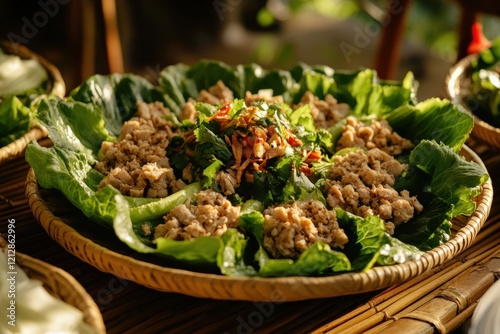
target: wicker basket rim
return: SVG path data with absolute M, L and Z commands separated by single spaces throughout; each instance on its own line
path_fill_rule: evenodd
M 4 40 L 0 42 L 0 47 L 6 52 L 10 54 L 19 56 L 23 59 L 34 59 L 38 61 L 44 68 L 46 70 L 49 77 L 49 84 L 47 93 L 53 94 L 62 98 L 65 96 L 66 90 L 66 86 L 62 76 L 58 68 L 55 66 L 45 58 L 38 54 L 32 51 L 25 46 L 20 44 Z
M 474 114 L 463 100 L 463 96 L 460 91 L 460 81 L 466 71 L 474 60 L 479 58 L 479 54 L 471 54 L 461 59 L 450 68 L 445 78 L 444 88 L 447 98 L 457 104 L 459 104 L 465 108 L 474 118 L 474 125 L 473 134 L 478 136 L 481 139 L 491 145 L 496 146 L 500 143 L 500 128 L 494 126 L 482 120 L 481 118 Z
M 320 277 L 305 277 L 301 276 L 265 278 L 261 277 L 241 277 L 210 274 L 160 266 L 156 264 L 141 261 L 130 256 L 121 254 L 97 244 L 82 235 L 53 214 L 45 204 L 39 192 L 37 180 L 32 169 L 28 173 L 26 184 L 26 196 L 36 218 L 51 237 L 69 252 L 100 270 L 160 291 L 181 293 L 197 297 L 230 300 L 268 301 L 273 299 L 273 293 L 279 290 L 282 301 L 289 301 L 331 297 L 373 291 L 393 285 L 417 276 L 452 258 L 470 245 L 486 220 L 492 204 L 493 194 L 491 178 L 483 184 L 475 212 L 469 218 L 467 224 L 463 227 L 446 243 L 423 254 L 419 260 L 388 266 L 375 267 L 365 272 L 351 273 Z M 474 161 L 486 169 L 481 159 L 465 145 L 462 152 L 468 160 Z
M 14 54 L 24 59 L 36 59 L 46 70 L 49 76 L 49 82 L 48 93 L 64 98 L 66 91 L 65 83 L 59 70 L 51 63 L 41 56 L 33 52 L 26 47 L 22 45 L 8 41 L 0 41 L 0 47 L 6 52 L 10 54 Z M 0 164 L 11 160 L 21 155 L 24 151 L 28 143 L 33 140 L 39 140 L 46 137 L 49 133 L 41 126 L 36 124 L 22 136 L 14 141 L 5 146 L 0 148 Z

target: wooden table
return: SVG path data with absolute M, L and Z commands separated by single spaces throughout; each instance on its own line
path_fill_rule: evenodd
M 201 299 L 174 293 L 158 292 L 102 272 L 83 262 L 67 252 L 47 235 L 33 216 L 24 195 L 24 184 L 29 165 L 21 157 L 0 166 L 0 233 L 6 237 L 8 219 L 16 219 L 16 250 L 61 268 L 76 278 L 87 291 L 101 310 L 108 333 L 276 333 L 337 332 L 341 323 L 348 323 L 350 333 L 356 332 L 350 324 L 356 324 L 362 332 L 372 327 L 375 333 L 381 328 L 375 325 L 386 326 L 384 332 L 389 333 L 400 324 L 414 329 L 415 333 L 432 333 L 435 327 L 442 327 L 441 332 L 450 332 L 457 329 L 473 312 L 477 300 L 500 272 L 500 235 L 496 226 L 500 216 L 500 199 L 496 198 L 486 225 L 479 235 L 476 243 L 449 265 L 445 265 L 400 287 L 352 296 L 283 303 L 263 303 Z M 446 320 L 444 324 L 431 325 L 428 321 L 404 316 L 418 307 L 422 307 L 456 280 L 461 285 L 466 275 L 479 271 L 488 270 L 493 278 L 486 281 L 474 300 Z M 493 180 L 494 189 L 500 189 L 499 176 L 500 155 L 472 142 L 468 144 L 473 147 L 485 163 Z M 414 300 L 400 311 L 391 311 L 409 288 L 427 280 L 436 286 L 430 291 L 416 291 Z M 478 254 L 486 254 L 481 261 L 470 260 Z M 451 268 L 457 268 L 462 274 L 455 275 Z

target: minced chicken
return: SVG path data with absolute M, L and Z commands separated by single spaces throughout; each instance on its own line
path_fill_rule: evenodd
M 330 94 L 326 95 L 324 100 L 320 100 L 319 98 L 309 91 L 306 91 L 301 100 L 295 107 L 296 108 L 309 103 L 311 115 L 312 115 L 317 128 L 328 128 L 332 126 L 348 115 L 350 111 L 349 105 L 345 103 L 338 103 L 336 99 Z
M 240 206 L 233 206 L 230 201 L 220 194 L 211 190 L 205 190 L 196 195 L 195 204 L 189 200 L 184 204 L 175 207 L 162 219 L 166 222 L 155 227 L 154 239 L 161 237 L 177 240 L 188 240 L 204 236 L 220 236 L 227 231 L 228 228 L 233 228 L 237 226 L 240 210 Z
M 333 248 L 342 247 L 347 243 L 348 239 L 343 230 L 339 227 L 334 210 L 327 210 L 321 201 L 314 200 L 310 200 L 306 202 L 297 201 L 291 204 L 287 204 L 268 208 L 263 212 L 265 220 L 263 233 L 264 237 L 263 241 L 265 249 L 275 258 L 296 258 L 308 248 L 316 242 L 321 242 L 329 245 Z
M 374 120 L 368 125 L 351 116 L 346 118 L 346 123 L 343 127 L 341 137 L 336 145 L 338 150 L 351 147 L 364 147 L 368 149 L 378 148 L 387 153 L 393 155 L 399 155 L 403 150 L 412 148 L 413 146 L 410 140 L 403 138 L 398 134 L 394 132 L 386 120 L 382 120 L 378 121 Z
M 407 165 L 400 163 L 391 156 L 380 149 L 376 148 L 368 151 L 357 150 L 343 156 L 335 157 L 334 163 L 324 187 L 324 191 L 327 198 L 327 203 L 332 207 L 338 206 L 347 211 L 362 217 L 366 217 L 370 215 L 377 215 L 386 222 L 386 229 L 389 234 L 393 234 L 394 227 L 412 218 L 416 212 L 422 211 L 423 207 L 415 196 L 411 197 L 408 191 L 404 190 L 399 193 L 392 188 L 396 177 L 402 174 L 407 169 Z
M 164 197 L 186 186 L 182 180 L 177 180 L 170 165 L 165 151 L 170 139 L 174 136 L 174 124 L 166 116 L 172 115 L 170 111 L 159 102 L 148 104 L 139 101 L 137 116 L 124 123 L 117 142 L 102 142 L 101 153 L 105 158 L 96 164 L 95 169 L 105 175 L 99 186 L 103 187 L 109 184 L 119 190 L 122 194 L 137 197 Z

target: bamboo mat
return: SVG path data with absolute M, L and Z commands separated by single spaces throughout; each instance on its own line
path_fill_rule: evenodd
M 457 257 L 439 267 L 412 280 L 385 290 L 351 296 L 284 303 L 260 303 L 201 299 L 173 293 L 158 292 L 101 272 L 68 253 L 47 235 L 34 218 L 24 196 L 24 183 L 29 167 L 22 157 L 0 166 L 0 233 L 6 237 L 8 219 L 16 219 L 16 251 L 26 254 L 61 268 L 76 278 L 94 300 L 101 311 L 108 333 L 323 333 L 436 333 L 460 333 L 460 327 L 471 315 L 479 299 L 500 274 L 500 200 L 495 197 L 488 221 L 472 246 Z M 479 154 L 487 167 L 493 180 L 494 190 L 500 189 L 500 155 L 470 141 L 470 146 Z M 47 140 L 41 143 L 47 145 Z

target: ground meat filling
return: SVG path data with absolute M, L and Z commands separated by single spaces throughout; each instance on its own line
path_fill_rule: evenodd
M 169 141 L 175 134 L 175 128 L 173 124 L 168 118 L 171 114 L 170 110 L 166 108 L 159 102 L 148 104 L 139 101 L 137 116 L 124 123 L 117 142 L 102 142 L 101 153 L 105 158 L 96 164 L 95 169 L 105 175 L 99 186 L 101 188 L 109 184 L 119 190 L 122 194 L 137 197 L 165 197 L 174 192 L 182 189 L 185 185 L 182 180 L 177 180 L 169 163 L 165 150 Z
M 284 102 L 283 97 L 282 95 L 273 96 L 273 92 L 270 88 L 265 90 L 260 90 L 256 93 L 258 94 L 253 94 L 249 91 L 246 92 L 245 99 L 245 105 L 250 106 L 261 101 L 265 101 L 268 105 L 270 105 L 274 103 L 280 103 Z
M 233 93 L 220 79 L 215 85 L 210 87 L 207 91 L 206 89 L 201 90 L 196 100 L 196 101 L 201 102 L 208 103 L 213 105 L 217 105 L 224 104 L 229 102 L 233 102 L 234 98 Z
M 332 95 L 328 94 L 324 100 L 320 100 L 317 96 L 313 95 L 309 90 L 303 96 L 300 103 L 295 106 L 296 108 L 309 103 L 311 114 L 315 122 L 315 126 L 318 128 L 329 128 L 347 116 L 350 111 L 349 105 L 345 103 L 338 103 L 336 99 Z
M 263 213 L 265 218 L 264 228 L 263 232 L 264 236 L 264 247 L 274 258 L 296 258 L 308 248 L 316 242 L 321 242 L 336 248 L 342 247 L 347 243 L 348 239 L 342 228 L 340 229 L 336 218 L 335 211 L 326 209 L 321 201 L 313 200 L 305 202 L 295 202 L 291 204 L 267 208 Z
M 165 223 L 159 225 L 155 228 L 154 239 L 161 237 L 177 240 L 188 240 L 197 238 L 203 236 L 220 236 L 227 231 L 228 228 L 233 228 L 237 226 L 240 210 L 240 206 L 233 206 L 230 201 L 220 194 L 211 190 L 207 190 L 197 193 L 195 203 L 187 202 L 172 209 L 167 215 L 163 217 Z
M 377 148 L 391 155 L 399 155 L 403 150 L 412 148 L 413 146 L 410 140 L 401 137 L 400 135 L 393 131 L 389 124 L 384 120 L 377 121 L 373 120 L 370 125 L 364 123 L 357 120 L 356 118 L 350 116 L 346 118 L 346 123 L 343 127 L 341 137 L 338 142 L 337 147 L 338 150 L 351 147 L 364 147 L 368 149 Z
M 343 156 L 337 156 L 324 187 L 324 191 L 327 198 L 327 203 L 332 207 L 340 207 L 345 210 L 362 217 L 366 217 L 370 215 L 377 215 L 386 222 L 386 231 L 392 235 L 396 226 L 407 221 L 413 217 L 416 212 L 420 212 L 423 208 L 415 196 L 411 197 L 408 191 L 404 190 L 399 193 L 392 188 L 396 177 L 402 174 L 407 169 L 407 165 L 401 164 L 391 156 L 379 149 L 373 149 L 368 151 L 358 150 Z

